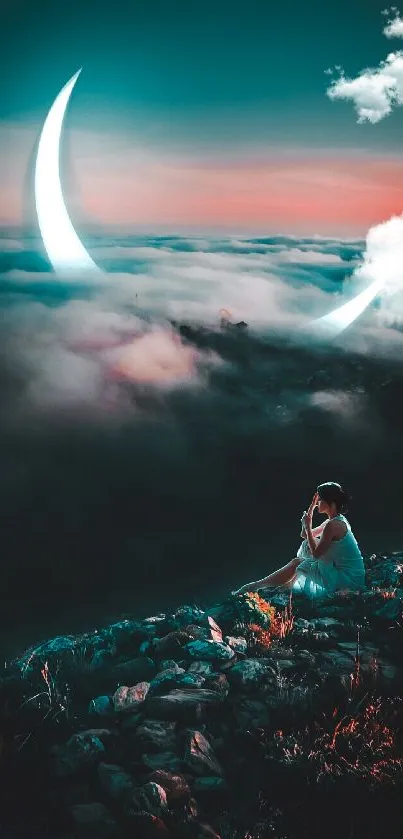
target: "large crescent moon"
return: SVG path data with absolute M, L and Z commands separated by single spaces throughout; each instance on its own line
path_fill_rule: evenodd
M 59 169 L 60 149 L 60 140 L 64 116 L 73 89 L 81 70 L 81 68 L 61 90 L 50 109 L 42 130 L 39 143 L 35 171 L 35 198 L 38 221 L 45 249 L 54 270 L 66 274 L 71 274 L 83 271 L 95 273 L 102 273 L 91 258 L 82 244 L 70 220 L 63 198 Z
M 55 271 L 76 274 L 78 270 L 100 274 L 101 271 L 91 258 L 81 242 L 70 220 L 64 201 L 59 173 L 60 140 L 64 116 L 73 89 L 81 70 L 80 68 L 60 91 L 49 112 L 43 127 L 38 148 L 35 172 L 35 196 L 38 221 L 44 245 L 50 261 Z M 328 337 L 334 337 L 348 327 L 365 309 L 382 289 L 384 282 L 376 279 L 365 290 L 358 294 L 351 300 L 326 315 L 311 322 L 310 327 Z

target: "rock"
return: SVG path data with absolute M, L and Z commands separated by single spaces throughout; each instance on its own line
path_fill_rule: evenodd
M 233 650 L 227 645 L 219 641 L 207 640 L 196 640 L 186 644 L 185 650 L 194 658 L 206 661 L 213 661 L 228 660 L 233 658 L 235 654 Z
M 159 671 L 162 672 L 166 670 L 173 670 L 176 672 L 183 672 L 183 668 L 180 668 L 177 662 L 176 662 L 172 659 L 167 659 L 160 662 Z
M 314 654 L 310 650 L 302 649 L 297 651 L 297 659 L 305 664 L 309 667 L 314 667 L 316 664 L 316 659 Z
M 241 698 L 234 705 L 234 713 L 238 729 L 243 731 L 263 728 L 269 725 L 269 709 L 266 703 L 262 700 L 249 698 Z
M 148 639 L 154 635 L 155 631 L 155 626 L 148 628 L 140 622 L 132 620 L 126 619 L 115 623 L 109 626 L 109 631 L 116 644 L 118 647 L 131 645 L 134 647 L 140 645 L 141 642 Z
M 222 777 L 211 776 L 202 777 L 196 778 L 193 787 L 194 795 L 202 795 L 218 797 L 227 794 L 229 790 L 228 785 Z
M 29 648 L 23 655 L 15 660 L 15 666 L 25 674 L 31 672 L 38 658 L 43 662 L 44 657 L 51 657 L 67 651 L 71 651 L 75 649 L 76 643 L 74 636 L 57 636 L 56 638 L 46 641 L 41 644 Z
M 187 733 L 184 759 L 187 765 L 198 775 L 213 775 L 222 776 L 223 770 L 214 754 L 212 747 L 204 735 L 200 731 L 192 730 Z
M 314 625 L 315 629 L 320 630 L 318 631 L 325 630 L 323 631 L 329 630 L 333 630 L 337 629 L 338 630 L 343 629 L 343 626 L 340 621 L 335 618 L 329 617 L 324 617 L 316 619 L 312 622 Z
M 111 814 L 103 804 L 98 802 L 93 802 L 89 803 L 72 805 L 69 810 L 75 832 L 75 836 L 85 839 L 109 839 L 117 834 L 117 825 Z
M 92 731 L 86 731 L 72 736 L 64 746 L 58 747 L 52 752 L 55 756 L 54 765 L 55 774 L 59 777 L 64 777 L 75 774 L 80 771 L 93 768 L 102 760 L 105 754 L 105 748 L 104 744 L 98 735 Z
M 247 640 L 243 637 L 238 637 L 226 636 L 224 640 L 227 645 L 237 653 L 247 653 Z
M 402 600 L 398 597 L 394 597 L 387 599 L 385 603 L 375 611 L 375 616 L 380 619 L 384 620 L 386 622 L 393 622 L 401 619 L 403 615 L 403 604 Z
M 191 796 L 190 788 L 186 779 L 181 773 L 173 773 L 162 769 L 158 769 L 150 775 L 150 781 L 154 781 L 165 789 L 169 806 L 173 806 L 181 802 L 189 800 Z
M 176 726 L 175 722 L 156 720 L 145 720 L 142 724 L 137 727 L 135 734 L 136 739 L 145 752 L 165 752 L 174 751 L 176 744 Z
M 113 675 L 118 683 L 123 684 L 135 685 L 141 682 L 148 682 L 152 680 L 156 674 L 156 666 L 154 662 L 151 658 L 143 657 L 139 657 L 117 665 L 113 669 Z
M 275 672 L 272 667 L 270 667 L 258 660 L 254 659 L 245 659 L 232 667 L 228 674 L 228 678 L 232 684 L 242 686 L 252 686 L 273 677 Z
M 150 685 L 146 682 L 142 682 L 132 687 L 122 686 L 118 688 L 113 697 L 113 703 L 115 712 L 121 713 L 119 712 L 136 711 L 145 700 L 149 690 Z
M 174 752 L 160 752 L 153 754 L 142 754 L 142 762 L 151 770 L 163 769 L 173 773 L 181 772 L 182 766 L 182 762 Z
M 205 687 L 218 693 L 219 693 L 222 698 L 226 698 L 229 692 L 229 688 L 230 688 L 228 680 L 224 673 L 219 673 L 217 674 L 213 674 L 205 680 Z
M 167 798 L 167 794 L 164 788 L 155 781 L 150 781 L 136 790 L 132 799 L 132 805 L 136 809 L 148 812 L 157 817 L 163 817 L 168 808 Z
M 183 690 L 176 689 L 165 695 L 152 697 L 147 700 L 146 709 L 147 714 L 151 717 L 155 717 L 159 719 L 181 719 L 183 715 L 187 716 L 189 712 L 193 712 L 192 716 L 198 718 L 204 709 L 221 704 L 222 698 L 217 692 L 203 688 Z
M 330 651 L 321 654 L 321 663 L 320 667 L 325 670 L 327 668 L 334 672 L 345 675 L 353 672 L 354 664 L 352 657 L 339 651 L 335 650 L 334 651 Z
M 134 812 L 130 814 L 130 825 L 132 829 L 132 833 L 133 839 L 170 839 L 170 834 L 168 829 L 163 820 L 157 816 L 155 816 L 148 812 L 143 811 L 141 812 Z
M 212 616 L 209 615 L 207 619 L 210 632 L 212 640 L 219 642 L 222 642 L 223 638 L 221 629 L 215 621 Z
M 201 687 L 205 680 L 203 676 L 197 673 L 187 672 L 182 668 L 177 667 L 177 670 L 165 670 L 158 674 L 152 681 L 150 685 L 150 696 L 160 692 L 164 693 L 167 689 L 187 685 L 194 687 Z
M 188 669 L 188 672 L 198 673 L 198 674 L 206 676 L 212 673 L 213 669 L 212 663 L 208 661 L 200 661 L 196 660 L 191 663 Z
M 92 700 L 89 705 L 88 711 L 89 715 L 99 716 L 102 717 L 110 715 L 113 711 L 113 704 L 110 696 L 100 696 Z
M 178 630 L 174 630 L 163 637 L 154 639 L 154 654 L 160 658 L 164 658 L 168 657 L 174 660 L 181 658 L 183 658 L 184 649 L 187 643 L 194 640 L 193 635 L 185 629 Z
M 98 766 L 97 771 L 100 782 L 103 789 L 110 798 L 116 800 L 128 798 L 133 791 L 135 786 L 133 777 L 117 765 L 107 764 L 101 762 Z

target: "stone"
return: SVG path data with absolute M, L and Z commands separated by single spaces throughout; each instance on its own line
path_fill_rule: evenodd
M 172 659 L 168 659 L 161 661 L 159 667 L 159 671 L 162 672 L 166 670 L 173 670 L 176 672 L 183 672 L 183 668 L 180 668 L 177 662 L 176 662 Z
M 175 661 L 175 658 L 183 658 L 183 654 L 186 644 L 193 640 L 192 634 L 183 629 L 179 629 L 171 632 L 161 638 L 154 638 L 154 653 L 160 658 L 172 657 Z
M 343 626 L 340 621 L 335 618 L 329 617 L 324 617 L 313 620 L 313 623 L 316 629 L 321 631 L 322 630 L 326 631 L 327 630 L 343 629 Z
M 54 757 L 53 766 L 55 774 L 59 777 L 65 777 L 87 769 L 95 767 L 103 758 L 105 754 L 105 748 L 104 744 L 98 735 L 90 730 L 85 732 L 74 734 L 64 746 L 57 747 L 53 752 Z
M 228 784 L 222 777 L 212 776 L 205 776 L 196 778 L 193 785 L 193 791 L 196 796 L 201 795 L 213 796 L 215 797 L 220 796 L 229 792 Z
M 160 692 L 163 693 L 170 688 L 179 687 L 186 685 L 193 687 L 201 687 L 205 680 L 204 676 L 196 673 L 187 672 L 182 668 L 178 667 L 176 671 L 172 669 L 163 671 L 156 676 L 152 681 L 150 685 L 150 696 Z
M 205 681 L 205 686 L 209 689 L 219 693 L 222 698 L 226 698 L 229 692 L 230 686 L 227 677 L 224 673 L 215 673 L 208 677 Z
M 102 788 L 110 798 L 117 800 L 127 798 L 133 792 L 135 784 L 131 775 L 124 771 L 124 769 L 118 765 L 108 764 L 102 762 L 98 765 L 97 772 Z
M 194 658 L 207 661 L 216 661 L 232 659 L 235 655 L 234 650 L 227 645 L 219 641 L 209 640 L 197 640 L 187 643 L 185 649 Z
M 213 775 L 222 776 L 223 772 L 222 768 L 219 763 L 210 744 L 205 736 L 199 730 L 189 730 L 186 737 L 184 759 L 186 763 L 193 771 L 196 775 Z
M 244 697 L 234 704 L 234 713 L 238 729 L 244 731 L 267 727 L 270 721 L 268 704 L 263 701 L 258 699 Z
M 107 809 L 102 803 L 96 802 L 77 804 L 70 806 L 69 811 L 73 824 L 75 836 L 91 839 L 112 839 L 117 833 L 117 824 Z
M 229 680 L 232 684 L 242 686 L 251 686 L 266 680 L 269 678 L 273 678 L 274 672 L 272 667 L 268 667 L 267 664 L 255 659 L 246 659 L 234 665 L 228 673 Z
M 167 770 L 161 769 L 156 769 L 150 776 L 149 780 L 157 783 L 165 789 L 169 806 L 174 806 L 177 804 L 190 799 L 191 793 L 189 785 L 185 777 L 179 773 L 173 773 Z
M 113 697 L 113 703 L 115 712 L 121 713 L 119 712 L 135 711 L 143 704 L 147 696 L 149 689 L 149 683 L 145 682 L 141 682 L 133 687 L 123 686 L 118 688 Z
M 147 767 L 151 770 L 164 769 L 173 773 L 180 772 L 182 768 L 182 762 L 174 752 L 159 752 L 154 754 L 148 753 L 142 754 L 142 761 L 146 767 Z
M 227 645 L 237 653 L 247 653 L 247 640 L 243 637 L 238 637 L 226 636 L 224 640 Z
M 327 668 L 334 672 L 345 675 L 350 674 L 354 668 L 354 662 L 352 657 L 339 651 L 336 650 L 330 651 L 321 654 L 321 661 L 320 668 L 324 670 Z
M 397 621 L 402 618 L 403 614 L 403 604 L 402 600 L 398 597 L 394 597 L 387 599 L 385 603 L 375 611 L 376 617 L 383 620 L 387 622 L 392 622 Z
M 207 708 L 219 705 L 223 698 L 215 691 L 209 690 L 204 688 L 194 689 L 175 689 L 165 695 L 152 697 L 147 700 L 146 705 L 146 713 L 151 717 L 155 717 L 159 719 L 180 719 L 189 712 L 193 711 L 197 717 Z
M 123 663 L 117 664 L 113 669 L 113 675 L 118 683 L 123 684 L 135 685 L 141 682 L 148 682 L 152 680 L 156 674 L 156 666 L 153 660 L 147 657 L 138 657 Z
M 176 744 L 176 722 L 157 720 L 150 720 L 145 720 L 142 724 L 138 726 L 135 732 L 135 738 L 145 752 L 165 752 L 174 751 Z
M 88 710 L 89 715 L 94 716 L 98 716 L 102 717 L 110 715 L 113 711 L 113 705 L 111 697 L 104 695 L 95 698 L 90 702 Z
M 163 786 L 154 781 L 149 781 L 141 787 L 135 790 L 132 800 L 132 805 L 136 809 L 146 811 L 157 817 L 163 817 L 168 809 L 167 794 Z
M 213 666 L 211 662 L 207 661 L 202 661 L 196 660 L 191 663 L 188 669 L 188 672 L 198 673 L 198 674 L 206 676 L 213 672 Z
M 134 646 L 139 645 L 142 641 L 146 640 L 154 634 L 156 628 L 147 629 L 145 625 L 140 622 L 134 620 L 124 619 L 109 626 L 109 631 L 118 647 L 131 644 Z

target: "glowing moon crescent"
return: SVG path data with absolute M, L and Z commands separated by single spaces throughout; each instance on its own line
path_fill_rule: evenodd
M 67 83 L 62 89 L 55 100 L 48 114 L 40 137 L 35 172 L 35 196 L 38 221 L 44 245 L 54 270 L 66 273 L 76 273 L 83 270 L 101 274 L 100 270 L 91 258 L 82 244 L 71 222 L 64 202 L 60 180 L 59 163 L 60 154 L 59 149 L 63 121 L 70 96 L 81 70 L 81 68 Z M 364 310 L 382 289 L 384 282 L 376 280 L 366 289 L 351 300 L 324 316 L 313 321 L 311 327 L 317 328 L 328 337 L 335 336 L 348 327 Z
M 101 273 L 82 244 L 71 222 L 64 202 L 59 172 L 60 142 L 63 120 L 72 90 L 81 71 L 81 68 L 67 83 L 62 89 L 55 100 L 49 112 L 43 127 L 39 143 L 35 171 L 35 197 L 38 222 L 45 249 L 54 270 L 66 274 L 81 271 Z

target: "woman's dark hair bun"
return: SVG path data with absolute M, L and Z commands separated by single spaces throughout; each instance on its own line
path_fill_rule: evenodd
M 328 504 L 335 503 L 340 512 L 346 512 L 351 501 L 351 497 L 338 483 L 332 482 L 325 482 L 316 488 L 320 498 Z

